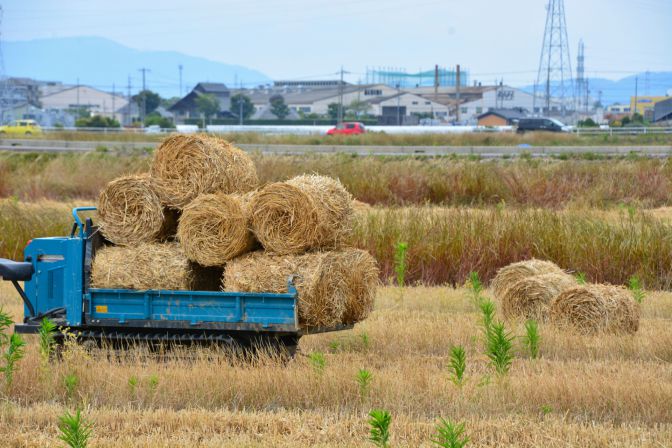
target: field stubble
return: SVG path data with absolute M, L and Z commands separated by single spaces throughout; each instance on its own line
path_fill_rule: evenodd
M 385 408 L 393 414 L 393 446 L 426 446 L 438 416 L 465 422 L 473 446 L 667 446 L 672 443 L 672 334 L 668 329 L 672 314 L 672 294 L 651 292 L 644 303 L 640 332 L 630 336 L 590 337 L 569 333 L 541 324 L 541 359 L 530 360 L 519 339 L 515 343 L 517 355 L 508 377 L 497 378 L 483 353 L 483 342 L 477 309 L 462 289 L 417 287 L 404 289 L 402 301 L 397 288 L 382 288 L 372 317 L 349 331 L 303 337 L 298 358 L 286 363 L 265 353 L 252 361 L 239 361 L 213 349 L 200 349 L 188 355 L 180 350 L 152 356 L 142 347 L 110 358 L 104 350 L 87 353 L 76 348 L 66 350 L 62 360 L 53 363 L 46 377 L 34 374 L 40 371 L 36 340 L 30 339 L 27 358 L 22 361 L 10 394 L 11 400 L 0 405 L 0 431 L 11 446 L 44 446 L 55 442 L 57 417 L 65 407 L 80 405 L 96 425 L 94 445 L 102 447 L 207 446 L 367 446 L 366 413 L 372 408 Z M 462 345 L 467 351 L 466 383 L 460 388 L 450 381 L 447 363 L 453 345 Z M 17 319 L 21 313 L 20 301 L 7 285 L 0 286 L 0 303 Z M 358 369 L 367 369 L 374 375 L 368 396 L 361 396 L 355 378 Z M 62 378 L 72 373 L 78 380 L 72 399 L 67 398 Z M 315 352 L 325 353 L 326 367 L 318 371 L 306 355 Z M 522 321 L 510 324 L 518 336 L 523 334 Z

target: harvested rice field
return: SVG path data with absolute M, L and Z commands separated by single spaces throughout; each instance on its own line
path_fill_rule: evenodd
M 513 361 L 507 374 L 498 376 L 485 353 L 481 314 L 469 289 L 421 286 L 401 288 L 380 287 L 372 315 L 349 331 L 302 337 L 298 356 L 289 361 L 265 354 L 244 361 L 216 349 L 178 350 L 150 354 L 145 347 L 113 355 L 105 350 L 67 346 L 59 361 L 41 368 L 37 338 L 29 336 L 25 358 L 19 362 L 11 389 L 5 389 L 0 407 L 0 432 L 5 447 L 59 447 L 58 417 L 67 409 L 81 407 L 84 417 L 94 424 L 90 447 L 221 447 L 373 446 L 369 439 L 368 412 L 375 407 L 391 413 L 390 446 L 430 446 L 439 417 L 464 425 L 470 447 L 514 446 L 519 447 L 661 447 L 672 446 L 672 292 L 648 292 L 642 304 L 639 330 L 633 334 L 586 335 L 539 322 L 539 358 L 532 359 L 523 339 L 524 322 L 504 320 L 499 302 L 496 315 L 516 337 L 512 343 Z M 7 282 L 0 284 L 0 305 L 17 321 L 22 314 L 20 300 Z M 461 385 L 454 383 L 449 365 L 453 346 L 465 348 L 466 368 Z M 372 374 L 365 388 L 356 379 L 361 368 Z M 481 294 L 494 297 L 488 288 Z

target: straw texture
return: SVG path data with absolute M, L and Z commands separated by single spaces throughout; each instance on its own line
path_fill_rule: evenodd
M 601 332 L 633 334 L 639 329 L 640 307 L 626 288 L 609 285 L 591 284 L 573 288 L 565 291 L 554 298 L 550 306 L 550 320 L 558 326 L 573 329 L 584 334 L 593 334 Z
M 575 278 L 568 274 L 560 273 L 547 273 L 524 278 L 515 283 L 507 289 L 500 299 L 502 312 L 507 319 L 521 318 L 526 319 L 534 319 L 542 321 L 546 321 L 548 317 L 548 310 L 551 300 L 560 293 L 573 287 L 578 286 Z
M 255 247 L 256 240 L 249 229 L 249 201 L 251 197 L 249 193 L 245 195 L 215 193 L 215 194 L 201 195 L 183 209 L 177 232 L 178 240 L 188 258 L 204 266 L 214 266 L 223 265 L 226 261 L 251 250 Z
M 181 209 L 199 195 L 218 192 L 227 193 L 244 193 L 252 190 L 257 186 L 258 180 L 254 165 L 249 156 L 223 139 L 204 135 L 192 135 L 176 134 L 165 139 L 156 151 L 150 170 L 153 184 L 163 204 L 170 207 Z
M 143 243 L 135 247 L 129 247 L 109 246 L 98 250 L 92 264 L 91 285 L 96 288 L 112 288 L 146 290 L 150 289 L 173 290 L 206 290 L 215 291 L 219 289 L 219 283 L 221 276 L 222 269 L 208 269 L 189 262 L 177 243 Z
M 540 274 L 551 273 L 563 274 L 565 272 L 554 263 L 549 261 L 533 259 L 513 263 L 499 269 L 495 277 L 492 281 L 490 285 L 493 290 L 495 297 L 501 298 L 505 294 L 506 290 L 524 278 Z
M 166 216 L 158 196 L 152 187 L 148 174 L 125 176 L 112 181 L 100 192 L 98 200 L 98 223 L 103 234 L 109 241 L 119 245 L 133 245 L 143 242 L 152 242 L 166 237 L 173 233 L 175 224 L 170 215 Z
M 287 291 L 287 280 L 290 275 L 298 275 L 295 282 L 299 296 L 299 318 L 301 325 L 310 327 L 329 326 L 342 323 L 346 319 L 351 323 L 368 315 L 371 309 L 377 283 L 377 268 L 374 262 L 355 249 L 346 249 L 342 251 L 309 253 L 301 255 L 273 255 L 262 252 L 254 252 L 232 260 L 225 267 L 223 286 L 226 291 L 263 292 L 274 292 L 279 293 Z
M 331 249 L 340 247 L 351 232 L 353 212 L 351 196 L 338 180 L 316 175 L 303 175 L 289 180 L 268 185 L 255 194 L 251 202 L 251 229 L 267 251 L 279 254 L 298 254 L 311 249 Z

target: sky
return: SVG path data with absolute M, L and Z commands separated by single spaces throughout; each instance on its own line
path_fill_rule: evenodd
M 14 41 L 54 37 L 101 36 L 139 50 L 171 50 L 226 63 L 242 65 L 259 70 L 274 79 L 314 79 L 333 78 L 341 66 L 350 73 L 345 77 L 351 82 L 364 81 L 367 67 L 402 67 L 408 72 L 431 69 L 436 65 L 451 67 L 458 63 L 470 73 L 470 77 L 488 84 L 496 80 L 511 84 L 532 84 L 536 78 L 545 21 L 547 0 L 384 0 L 234 0 L 164 0 L 160 2 L 79 0 L 12 0 L 3 2 L 2 39 Z M 672 71 L 672 0 L 564 0 L 572 63 L 575 70 L 578 41 L 583 38 L 585 49 L 587 76 L 618 79 L 637 72 L 649 71 Z

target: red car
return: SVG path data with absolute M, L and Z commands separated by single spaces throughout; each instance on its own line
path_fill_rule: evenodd
M 364 134 L 366 131 L 365 127 L 363 123 L 357 122 L 344 122 L 344 123 L 327 131 L 327 135 L 355 135 Z

